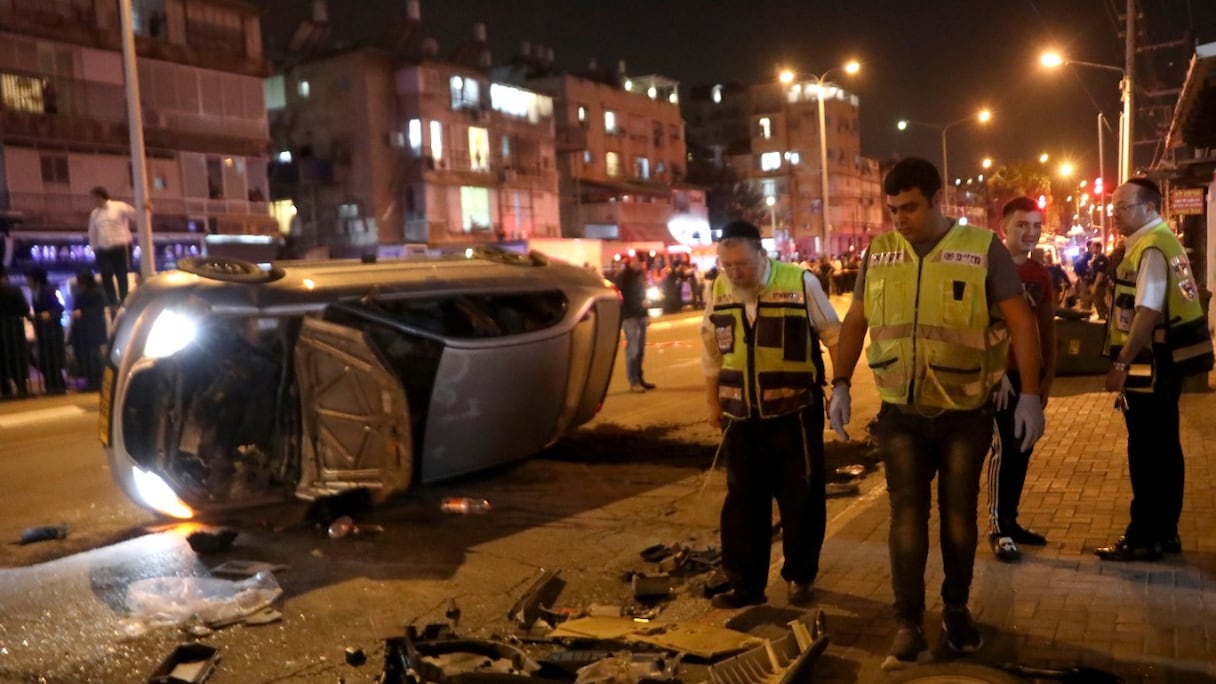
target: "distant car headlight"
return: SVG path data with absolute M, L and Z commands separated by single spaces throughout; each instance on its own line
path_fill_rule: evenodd
M 656 286 L 647 287 L 646 293 L 647 299 L 651 301 L 661 301 L 663 298 L 662 290 Z
M 175 494 L 162 477 L 135 467 L 133 473 L 134 481 L 138 495 L 149 507 L 165 515 L 180 519 L 191 519 L 194 515 L 193 510 Z
M 194 319 L 167 308 L 160 313 L 153 323 L 143 350 L 143 356 L 156 359 L 172 356 L 192 342 L 197 332 L 197 325 Z

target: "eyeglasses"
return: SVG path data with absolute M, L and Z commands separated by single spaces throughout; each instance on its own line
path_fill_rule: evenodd
M 1144 202 L 1136 202 L 1132 203 L 1122 204 L 1117 204 L 1112 207 L 1115 212 L 1124 212 L 1134 207 L 1144 204 Z

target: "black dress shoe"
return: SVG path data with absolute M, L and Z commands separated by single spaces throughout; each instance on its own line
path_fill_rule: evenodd
M 644 389 L 648 390 L 652 390 L 656 389 L 656 385 L 647 381 L 643 379 L 639 383 Z
M 1180 536 L 1175 535 L 1162 541 L 1160 545 L 1164 554 L 1180 554 L 1182 551 Z
M 812 602 L 814 597 L 813 586 L 810 582 L 802 582 L 790 581 L 788 584 L 788 602 L 792 605 L 802 607 L 809 606 Z
M 1010 526 L 1006 535 L 1012 539 L 1015 543 L 1032 546 L 1044 546 L 1048 543 L 1045 536 L 1032 530 L 1028 529 L 1016 524 Z
M 1162 556 L 1162 545 L 1158 543 L 1152 543 L 1141 545 L 1130 544 L 1125 537 L 1120 537 L 1115 543 L 1109 546 L 1095 548 L 1094 552 L 1100 559 L 1123 562 L 1140 561 L 1150 561 L 1159 560 Z
M 718 594 L 711 599 L 711 603 L 714 607 L 724 609 L 736 609 L 766 603 L 767 599 L 764 594 L 741 593 L 736 590 L 731 590 L 724 593 Z

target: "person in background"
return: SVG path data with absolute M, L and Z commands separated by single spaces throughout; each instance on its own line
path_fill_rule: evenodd
M 1064 299 L 1071 288 L 1072 282 L 1066 271 L 1062 265 L 1055 262 L 1051 254 L 1044 252 L 1043 257 L 1043 263 L 1047 270 L 1051 278 L 1053 289 L 1056 293 L 1055 307 L 1064 305 Z
M 1101 242 L 1095 241 L 1089 244 L 1094 254 L 1090 261 L 1089 271 L 1090 277 L 1090 287 L 1094 310 L 1098 319 L 1104 321 L 1108 318 L 1109 310 L 1110 284 L 1110 263 L 1107 255 L 1103 252 Z
M 993 434 L 992 392 L 1005 370 L 1008 342 L 1012 340 L 1022 387 L 1015 411 L 1015 433 L 1025 451 L 1043 434 L 1044 422 L 1039 383 L 1039 351 L 1034 319 L 1022 295 L 1022 286 L 1009 253 L 991 231 L 958 222 L 942 214 L 942 177 L 930 161 L 910 157 L 899 161 L 884 179 L 883 188 L 896 230 L 874 237 L 859 273 L 850 307 L 842 326 L 829 412 L 832 427 L 843 434 L 851 415 L 850 380 L 869 330 L 868 360 L 882 402 L 875 429 L 885 473 L 891 513 L 888 541 L 897 629 L 884 669 L 898 668 L 928 658 L 928 645 L 923 632 L 932 482 L 937 478 L 942 564 L 944 569 L 942 622 L 947 645 L 956 652 L 969 653 L 982 648 L 984 638 L 973 622 L 968 606 L 978 534 L 977 512 L 981 473 Z
M 716 607 L 731 609 L 765 603 L 771 553 L 772 503 L 775 498 L 781 517 L 784 560 L 781 575 L 787 582 L 789 604 L 804 606 L 811 602 L 826 526 L 822 341 L 834 363 L 838 318 L 815 275 L 798 266 L 769 258 L 763 247 L 758 227 L 745 221 L 734 221 L 724 226 L 717 249 L 721 275 L 715 280 L 702 322 L 702 365 L 706 381 L 709 426 L 722 431 L 720 452 L 726 463 L 727 491 L 721 512 L 722 565 L 731 589 L 711 599 Z
M 1183 504 L 1185 466 L 1180 437 L 1179 402 L 1183 377 L 1193 374 L 1205 375 L 1213 369 L 1213 346 L 1197 284 L 1183 246 L 1160 215 L 1162 196 L 1158 186 L 1147 178 L 1133 178 L 1116 188 L 1111 198 L 1116 229 L 1124 238 L 1125 251 L 1114 278 L 1113 307 L 1107 324 L 1106 355 L 1113 360 L 1105 380 L 1105 390 L 1119 393 L 1115 406 L 1122 409 L 1128 433 L 1127 454 L 1132 493 L 1129 522 L 1123 534 L 1113 543 L 1094 550 L 1099 559 L 1111 561 L 1152 561 L 1183 550 L 1178 528 Z
M 36 341 L 37 366 L 43 378 L 47 394 L 64 394 L 66 390 L 64 371 L 65 361 L 65 339 L 61 321 L 64 308 L 55 289 L 50 286 L 47 273 L 44 269 L 36 267 L 27 272 L 27 284 L 31 292 L 33 314 L 32 318 Z
M 0 396 L 7 397 L 28 395 L 29 362 L 30 355 L 25 330 L 25 321 L 29 318 L 30 308 L 21 289 L 9 282 L 7 270 L 0 263 Z
M 129 204 L 111 199 L 106 188 L 99 186 L 92 189 L 91 195 L 96 205 L 90 214 L 88 226 L 89 245 L 93 250 L 103 289 L 110 305 L 118 307 L 125 299 L 128 292 L 128 274 L 131 257 L 132 231 L 137 222 L 136 210 Z
M 647 285 L 646 263 L 643 257 L 636 255 L 625 260 L 625 268 L 616 276 L 615 283 L 622 296 L 622 329 L 625 335 L 626 345 L 625 353 L 627 378 L 631 392 L 642 393 L 656 387 L 644 379 L 643 364 L 646 341 L 646 333 L 649 321 L 648 314 L 645 304 Z
M 72 348 L 79 365 L 85 391 L 97 391 L 100 387 L 103 363 L 102 355 L 107 336 L 106 299 L 91 271 L 84 269 L 77 274 L 77 287 L 73 302 L 72 320 L 69 336 Z
M 989 541 L 997 560 L 1013 563 L 1022 557 L 1018 545 L 1043 546 L 1048 542 L 1044 536 L 1018 524 L 1018 509 L 1032 451 L 1021 447 L 1015 435 L 1015 408 L 1019 400 L 1021 385 L 1016 355 L 1010 352 L 1007 367 L 994 398 L 996 430 L 988 472 Z M 1056 297 L 1050 274 L 1045 266 L 1028 257 L 1041 235 L 1043 216 L 1038 204 L 1031 198 L 1023 196 L 1007 201 L 1002 210 L 1005 244 L 1017 269 L 1026 301 L 1036 319 L 1041 362 L 1040 397 L 1045 409 L 1055 374 L 1055 356 L 1056 340 L 1054 319 Z

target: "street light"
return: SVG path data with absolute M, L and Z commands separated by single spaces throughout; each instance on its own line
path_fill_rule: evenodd
M 809 78 L 813 79 L 816 89 L 816 101 L 817 99 L 822 196 L 823 235 L 824 239 L 823 249 L 825 253 L 831 253 L 830 236 L 830 216 L 829 183 L 827 160 L 826 121 L 824 98 L 824 84 L 829 74 L 842 71 L 850 75 L 858 73 L 861 67 L 858 61 L 852 60 L 841 66 L 829 69 L 819 74 L 810 74 Z M 781 83 L 788 85 L 795 81 L 796 75 L 792 70 L 784 69 L 779 76 Z M 788 140 L 788 116 L 786 122 Z
M 1049 161 L 1049 157 L 1048 153 L 1044 152 L 1039 157 L 1040 164 L 1041 163 L 1045 164 Z
M 943 204 L 948 204 L 949 196 L 948 190 L 949 186 L 947 139 L 947 133 L 950 128 L 970 121 L 974 119 L 980 123 L 988 123 L 992 117 L 992 112 L 985 107 L 972 115 L 941 125 L 908 120 L 899 120 L 896 128 L 901 131 L 905 130 L 911 125 L 918 125 L 932 128 L 940 132 L 941 139 L 943 190 Z
M 1067 58 L 1055 52 L 1045 52 L 1040 57 L 1040 63 L 1047 68 L 1057 68 L 1063 65 L 1074 65 L 1116 72 L 1121 75 L 1120 87 L 1123 109 L 1119 131 L 1120 142 L 1119 183 L 1123 183 L 1130 177 L 1132 162 L 1133 116 L 1133 93 L 1132 78 L 1128 71 L 1120 67 L 1077 60 Z
M 993 162 L 991 158 L 984 158 L 981 163 L 982 168 L 986 170 L 991 168 Z M 982 176 L 981 179 L 982 181 Z

